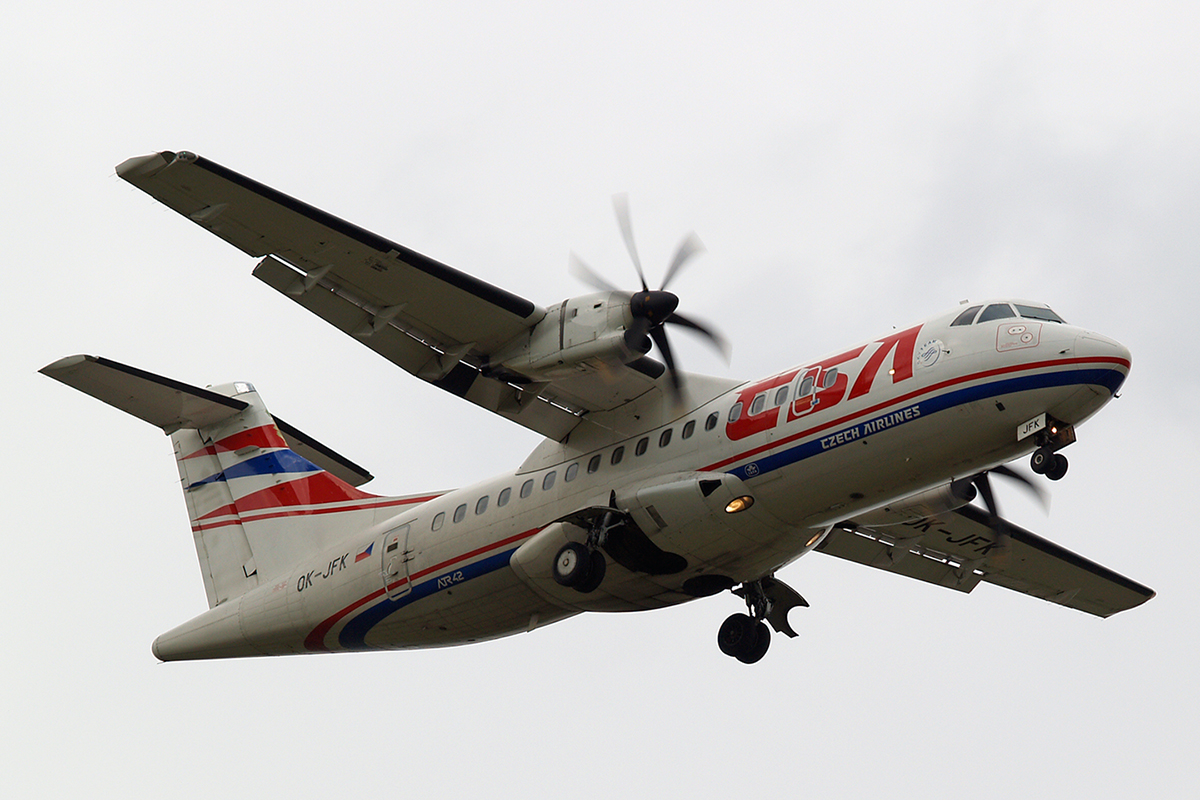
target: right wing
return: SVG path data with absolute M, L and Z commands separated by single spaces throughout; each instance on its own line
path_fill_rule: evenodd
M 969 504 L 957 510 L 913 522 L 872 528 L 848 521 L 837 526 L 816 549 L 841 558 L 965 592 L 971 592 L 981 580 L 1104 618 L 1144 603 L 1155 595 L 1153 590 L 1006 521 L 1002 521 L 1010 536 L 1007 554 L 998 549 L 986 512 Z
M 254 271 L 255 276 L 414 375 L 555 440 L 563 440 L 587 412 L 614 409 L 655 388 L 663 366 L 648 358 L 610 370 L 607 374 L 578 376 L 539 384 L 522 383 L 518 377 L 489 370 L 490 356 L 531 331 L 548 313 L 542 307 L 347 222 L 192 153 L 167 151 L 127 160 L 116 168 L 118 176 L 250 255 L 263 258 Z

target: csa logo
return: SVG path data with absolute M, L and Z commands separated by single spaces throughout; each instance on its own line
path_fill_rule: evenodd
M 926 368 L 934 366 L 939 360 L 945 348 L 943 343 L 939 340 L 934 339 L 921 346 L 916 352 L 915 361 L 918 367 Z
M 753 477 L 759 474 L 759 468 L 757 464 L 752 462 L 746 465 L 744 470 L 747 477 Z

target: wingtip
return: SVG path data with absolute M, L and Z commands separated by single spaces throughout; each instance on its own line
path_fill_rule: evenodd
M 152 154 L 130 158 L 117 165 L 115 169 L 118 176 L 130 182 L 136 178 L 151 177 L 178 158 L 189 155 L 193 161 L 195 156 L 185 152 L 177 153 L 170 151 L 163 151 Z
M 61 358 L 39 369 L 38 372 L 51 377 L 55 377 L 54 373 L 59 373 L 73 368 L 86 361 L 96 360 L 94 356 L 82 354 L 78 354 Z

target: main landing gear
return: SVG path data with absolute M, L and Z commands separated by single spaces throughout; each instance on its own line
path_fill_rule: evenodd
M 606 572 L 606 561 L 600 549 L 590 549 L 585 545 L 574 542 L 569 542 L 561 548 L 556 556 L 553 568 L 554 580 L 561 585 L 573 588 L 582 593 L 589 593 L 598 588 Z
M 626 524 L 624 517 L 617 509 L 596 509 L 602 513 L 590 516 L 586 543 L 569 542 L 558 551 L 552 569 L 553 577 L 558 584 L 575 589 L 582 593 L 591 593 L 599 587 L 606 573 L 607 562 L 601 548 L 608 543 L 610 533 Z M 610 506 L 615 506 L 615 492 L 610 498 Z M 578 519 L 574 524 L 580 524 L 584 520 Z
M 791 637 L 798 636 L 787 621 L 787 611 L 797 606 L 808 606 L 807 601 L 791 588 L 770 576 L 746 583 L 730 591 L 744 598 L 749 613 L 736 613 L 727 618 L 718 631 L 717 642 L 722 652 L 746 664 L 755 663 L 762 659 L 770 646 L 771 638 L 768 622 L 775 630 Z

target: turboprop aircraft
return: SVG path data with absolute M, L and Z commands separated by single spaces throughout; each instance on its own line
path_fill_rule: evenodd
M 410 250 L 188 152 L 163 152 L 124 161 L 117 175 L 257 259 L 254 276 L 418 378 L 546 437 L 515 470 L 457 490 L 382 497 L 359 489 L 369 472 L 271 414 L 249 382 L 199 388 L 95 356 L 67 356 L 41 371 L 163 429 L 172 442 L 210 609 L 155 640 L 152 651 L 162 661 L 456 645 L 528 631 L 582 612 L 654 609 L 732 590 L 746 605 L 717 631 L 720 650 L 747 664 L 763 658 L 774 631 L 795 637 L 787 612 L 808 602 L 775 576 L 782 567 L 813 551 L 965 592 L 987 582 L 1103 617 L 1145 603 L 1155 592 L 1002 519 L 989 476 L 1034 483 L 1005 464 L 1026 456 L 1034 473 L 1059 481 L 1068 470 L 1062 449 L 1076 440 L 1076 428 L 1115 396 L 1130 371 L 1130 351 L 1107 336 L 1067 323 L 1043 303 L 1004 299 L 968 305 L 748 382 L 686 374 L 677 370 L 666 326 L 688 327 L 721 346 L 714 331 L 677 311 L 678 297 L 665 288 L 700 245 L 686 237 L 658 290 L 646 286 L 625 204 L 618 204 L 618 220 L 642 288 L 623 292 L 577 261 L 576 270 L 601 290 L 543 307 Z

